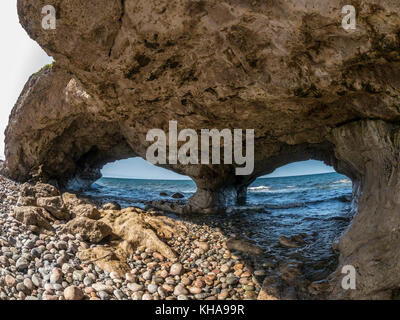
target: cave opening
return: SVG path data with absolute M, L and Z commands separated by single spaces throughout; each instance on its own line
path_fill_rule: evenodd
M 294 287 L 296 298 L 309 298 L 309 292 L 304 291 L 310 284 L 327 279 L 339 266 L 339 254 L 337 243 L 349 226 L 355 211 L 355 205 L 352 201 L 353 183 L 349 177 L 336 172 L 334 168 L 319 160 L 300 160 L 276 166 L 275 172 L 267 171 L 268 175 L 261 175 L 247 186 L 246 201 L 239 205 L 229 204 L 224 214 L 198 214 L 184 215 L 158 207 L 153 203 L 160 202 L 177 204 L 185 206 L 201 187 L 188 176 L 180 175 L 170 170 L 153 165 L 139 157 L 135 157 L 106 164 L 101 170 L 102 178 L 93 183 L 83 194 L 98 199 L 103 204 L 109 202 L 117 202 L 123 207 L 154 208 L 174 219 L 187 221 L 200 226 L 206 225 L 220 231 L 229 241 L 243 241 L 251 246 L 261 249 L 262 253 L 254 254 L 234 245 L 231 249 L 233 255 L 242 258 L 254 270 L 264 270 L 264 277 L 273 277 L 279 283 L 280 297 L 292 294 L 285 292 Z
M 322 161 L 310 160 L 308 161 L 296 162 L 281 166 L 272 173 L 258 178 L 247 189 L 246 203 L 242 206 L 229 206 L 225 215 L 192 215 L 184 218 L 198 223 L 220 228 L 228 238 L 240 238 L 261 248 L 265 253 L 257 257 L 251 257 L 242 251 L 237 253 L 247 256 L 255 269 L 264 269 L 271 273 L 282 272 L 282 268 L 292 265 L 301 266 L 302 276 L 309 281 L 318 281 L 326 278 L 338 266 L 338 252 L 334 250 L 334 246 L 351 222 L 354 212 L 352 205 L 352 181 L 348 177 L 338 173 L 332 167 L 325 165 Z M 103 177 L 92 185 L 86 194 L 106 202 L 117 201 L 122 207 L 135 206 L 144 208 L 152 201 L 161 201 L 186 203 L 197 190 L 195 182 L 186 176 L 180 175 L 166 169 L 154 166 L 141 158 L 137 157 L 108 164 L 101 169 Z M 173 197 L 176 193 L 183 197 Z M 183 218 L 175 215 L 179 219 Z
M 247 206 L 253 206 L 257 212 L 246 218 L 246 223 L 242 223 L 242 231 L 244 227 L 249 228 L 248 235 L 250 239 L 265 249 L 271 259 L 277 264 L 291 262 L 300 266 L 305 278 L 311 281 L 318 281 L 324 279 L 335 270 L 338 264 L 338 253 L 336 249 L 336 244 L 349 225 L 355 212 L 352 197 L 353 188 L 351 179 L 344 175 L 338 173 L 331 167 L 320 161 L 312 160 L 293 163 L 280 167 L 271 174 L 259 178 L 248 187 L 247 196 Z
M 184 201 L 190 198 L 196 191 L 196 185 L 190 177 L 178 174 L 170 170 L 156 166 L 139 157 L 135 157 L 109 163 L 104 166 L 101 171 L 102 177 L 91 185 L 84 193 L 84 195 L 97 199 L 103 203 L 115 201 L 119 203 L 122 208 L 131 206 L 135 206 L 143 209 L 148 204 L 153 201 L 166 200 L 176 201 L 177 200 Z

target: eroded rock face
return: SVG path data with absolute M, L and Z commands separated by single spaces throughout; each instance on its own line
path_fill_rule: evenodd
M 96 222 L 109 226 L 112 231 L 110 246 L 99 246 L 82 251 L 78 253 L 78 257 L 83 261 L 87 263 L 94 263 L 102 269 L 110 273 L 115 272 L 121 276 L 130 271 L 127 261 L 128 257 L 134 254 L 138 248 L 144 248 L 157 253 L 161 260 L 166 259 L 173 261 L 177 260 L 178 254 L 165 242 L 173 238 L 184 237 L 187 230 L 183 223 L 164 216 L 154 216 L 138 208 L 131 207 L 121 210 L 102 210 L 103 219 Z
M 103 222 L 112 227 L 113 233 L 123 240 L 119 245 L 126 254 L 133 254 L 136 249 L 140 246 L 148 248 L 161 254 L 165 257 L 171 260 L 175 260 L 177 257 L 176 253 L 164 242 L 160 239 L 169 239 L 183 235 L 184 229 L 185 229 L 184 225 L 170 218 L 161 216 L 155 217 L 143 214 L 142 210 L 134 208 L 128 208 L 121 211 L 105 211 L 105 216 L 100 220 Z
M 399 168 L 400 128 L 399 124 L 392 124 L 381 121 L 363 121 L 342 126 L 334 131 L 334 139 L 337 145 L 336 152 L 337 156 L 344 159 L 352 172 L 359 178 L 361 192 L 358 200 L 359 204 L 358 211 L 351 226 L 339 243 L 340 257 L 340 268 L 345 265 L 353 265 L 357 271 L 357 290 L 343 291 L 339 284 L 334 281 L 335 286 L 334 295 L 344 298 L 379 298 L 390 299 L 399 286 L 400 254 L 396 248 L 399 244 L 400 220 L 399 212 L 400 208 L 400 177 Z
M 100 221 L 93 220 L 85 217 L 77 217 L 66 224 L 64 227 L 65 232 L 68 232 L 75 235 L 80 234 L 82 238 L 86 241 L 93 243 L 98 243 L 111 234 L 112 230 L 110 226 Z
M 49 221 L 46 218 L 46 213 L 44 209 L 42 208 L 30 206 L 27 206 L 23 207 L 16 207 L 14 210 L 15 216 L 16 214 L 16 219 L 22 223 L 28 226 L 35 226 L 40 228 L 49 229 L 51 228 Z
M 41 26 L 41 0 L 18 0 L 18 10 L 22 26 L 56 61 L 54 66 L 31 76 L 12 112 L 6 134 L 6 159 L 2 170 L 10 177 L 19 180 L 57 181 L 60 185 L 80 187 L 90 184 L 100 176 L 100 168 L 107 162 L 135 156 L 144 157 L 149 143 L 145 141 L 146 132 L 154 127 L 168 131 L 168 121 L 177 120 L 180 129 L 255 129 L 255 171 L 250 176 L 234 176 L 235 166 L 189 165 L 167 165 L 169 169 L 191 176 L 199 189 L 182 212 L 214 212 L 244 201 L 247 187 L 256 178 L 290 162 L 314 158 L 330 164 L 353 180 L 358 213 L 351 227 L 340 243 L 341 263 L 355 263 L 360 273 L 360 288 L 343 294 L 352 297 L 387 297 L 400 286 L 399 272 L 400 258 L 393 248 L 397 246 L 398 210 L 398 139 L 400 72 L 400 2 L 392 0 L 369 0 L 357 2 L 357 30 L 348 32 L 341 27 L 341 9 L 347 2 L 334 0 L 286 1 L 148 0 L 98 0 L 95 5 L 76 0 L 53 0 L 58 14 L 56 31 L 44 31 Z M 343 297 L 338 273 L 332 297 Z

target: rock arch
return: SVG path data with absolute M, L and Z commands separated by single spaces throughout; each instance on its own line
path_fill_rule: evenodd
M 357 215 L 349 230 L 340 242 L 341 264 L 353 264 L 358 270 L 358 290 L 344 292 L 340 287 L 340 270 L 333 276 L 331 296 L 335 298 L 388 297 L 400 287 L 400 257 L 395 249 L 398 245 L 400 222 L 397 214 L 399 203 L 398 155 L 399 151 L 400 37 L 400 4 L 390 0 L 371 0 L 359 2 L 356 8 L 358 13 L 357 30 L 349 32 L 340 27 L 343 1 L 308 1 L 307 5 L 298 1 L 205 1 L 99 0 L 95 6 L 80 0 L 53 0 L 57 13 L 57 30 L 41 29 L 41 0 L 18 0 L 18 11 L 21 23 L 30 36 L 56 61 L 53 67 L 44 69 L 30 78 L 12 112 L 6 134 L 6 160 L 3 166 L 3 173 L 16 180 L 39 179 L 56 182 L 63 186 L 69 183 L 88 183 L 98 178 L 100 168 L 107 162 L 135 156 L 145 156 L 147 130 L 154 128 L 167 129 L 168 121 L 176 119 L 182 128 L 230 128 L 255 129 L 256 167 L 253 176 L 235 177 L 233 166 L 166 166 L 175 171 L 189 176 L 197 183 L 198 191 L 188 204 L 192 212 L 218 211 L 228 203 L 242 201 L 247 186 L 258 176 L 267 173 L 288 162 L 312 158 L 323 160 L 353 180 L 359 205 Z

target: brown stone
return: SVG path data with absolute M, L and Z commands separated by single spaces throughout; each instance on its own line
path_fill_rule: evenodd
M 93 263 L 102 269 L 110 274 L 112 272 L 116 273 L 121 279 L 124 275 L 130 271 L 129 265 L 126 262 L 126 258 L 118 255 L 118 252 L 112 248 L 100 246 L 97 247 L 81 251 L 77 253 L 77 257 L 82 261 L 86 263 Z
M 72 213 L 77 217 L 83 217 L 95 220 L 99 220 L 101 217 L 101 215 L 99 211 L 95 206 L 88 204 L 79 204 L 81 205 L 74 206 L 71 210 Z
M 48 219 L 47 218 L 49 214 L 47 213 L 45 209 L 37 207 L 15 207 L 14 210 L 15 215 L 17 220 L 24 224 L 28 226 L 35 226 L 39 228 L 50 229 L 51 229 L 51 226 Z
M 70 217 L 70 215 L 64 204 L 62 199 L 61 196 L 55 196 L 53 197 L 45 197 L 37 198 L 37 206 L 41 207 L 48 211 L 51 215 L 57 219 L 62 220 L 68 220 Z
M 72 220 L 65 225 L 64 230 L 72 234 L 80 234 L 84 240 L 94 243 L 98 243 L 99 242 L 112 233 L 111 227 L 105 223 L 101 221 L 97 221 L 82 217 L 79 217 Z
M 231 250 L 254 254 L 255 255 L 259 255 L 263 253 L 263 250 L 255 245 L 246 241 L 238 239 L 231 239 L 227 241 L 227 246 L 229 250 Z

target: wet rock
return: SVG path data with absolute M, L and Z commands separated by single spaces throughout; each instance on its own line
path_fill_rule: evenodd
M 183 199 L 185 196 L 183 194 L 179 193 L 174 193 L 172 196 L 172 198 L 177 199 Z
M 307 287 L 309 293 L 314 296 L 319 295 L 324 295 L 329 292 L 330 292 L 331 288 L 332 287 L 330 283 L 326 281 L 320 281 L 318 282 L 314 282 L 309 285 L 308 288 Z
M 259 247 L 244 240 L 233 238 L 235 239 L 229 239 L 227 242 L 227 246 L 229 250 L 233 251 L 237 251 L 245 253 L 251 253 L 249 254 L 259 255 L 263 253 L 264 251 Z
M 302 274 L 301 270 L 302 266 L 302 264 L 297 262 L 284 262 L 286 263 L 282 263 L 279 267 L 279 269 L 282 274 L 282 279 L 286 281 L 289 284 L 294 284 L 296 280 L 300 278 Z
M 274 278 L 272 277 L 266 277 L 263 282 L 262 287 L 259 293 L 257 300 L 279 300 L 280 298 L 279 282 Z
M 279 243 L 283 246 L 292 248 L 296 248 L 301 246 L 301 244 L 295 241 L 284 236 L 280 236 L 282 237 L 279 237 Z
M 111 202 L 104 204 L 102 207 L 103 210 L 121 210 L 121 207 L 119 203 L 115 202 Z
M 246 291 L 243 296 L 244 299 L 247 300 L 256 300 L 257 298 L 257 294 L 253 291 Z

